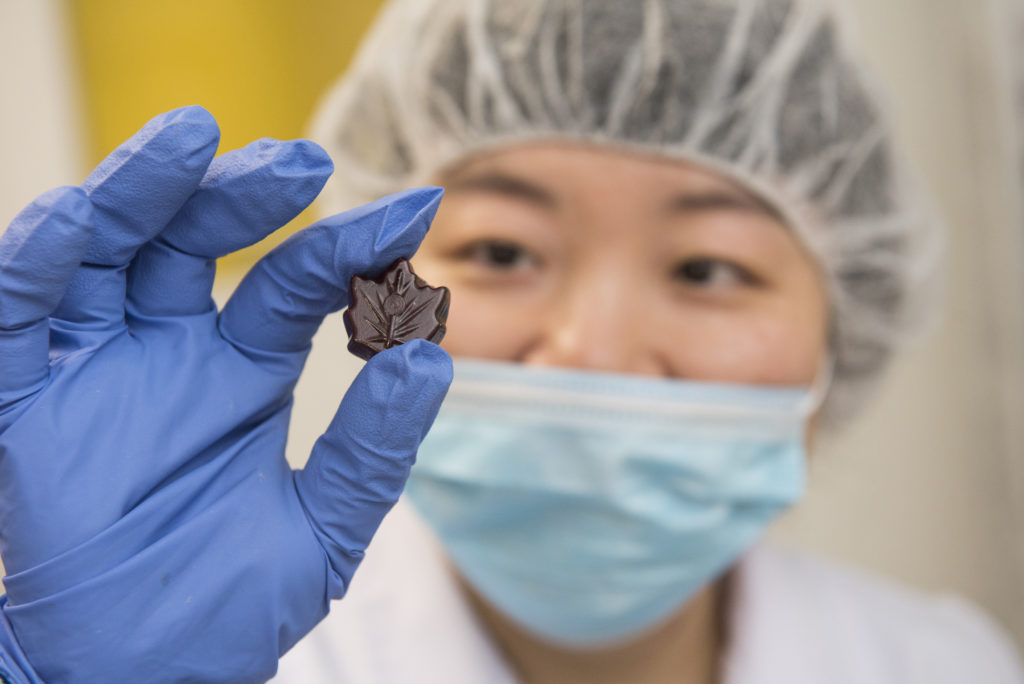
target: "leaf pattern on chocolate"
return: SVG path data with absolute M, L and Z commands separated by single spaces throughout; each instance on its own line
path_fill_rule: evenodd
M 448 288 L 432 288 L 413 273 L 407 259 L 399 259 L 377 279 L 369 279 L 358 276 L 353 277 L 350 290 L 351 304 L 345 315 L 345 324 L 351 338 L 347 348 L 358 356 L 368 359 L 378 352 L 404 343 L 416 338 L 424 338 L 436 343 L 443 339 L 450 298 Z

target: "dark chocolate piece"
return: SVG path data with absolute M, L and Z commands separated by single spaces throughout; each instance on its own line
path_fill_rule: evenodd
M 381 351 L 404 343 L 417 337 L 439 344 L 446 331 L 445 325 L 449 309 L 450 293 L 446 287 L 433 288 L 414 274 L 407 259 L 400 258 L 375 280 L 353 275 L 350 285 L 350 305 L 344 314 L 344 322 L 350 338 L 348 348 L 350 352 L 366 360 Z

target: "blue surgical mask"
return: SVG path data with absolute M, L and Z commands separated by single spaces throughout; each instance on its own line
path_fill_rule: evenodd
M 806 419 L 816 403 L 811 390 L 668 380 L 481 361 L 458 360 L 450 393 L 420 451 L 406 490 L 413 503 L 432 526 L 459 572 L 485 599 L 526 630 L 552 642 L 578 647 L 597 646 L 635 636 L 669 617 L 705 584 L 722 574 L 804 490 Z

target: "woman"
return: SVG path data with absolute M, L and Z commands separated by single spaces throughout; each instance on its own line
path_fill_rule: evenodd
M 314 132 L 338 165 L 330 207 L 340 207 L 427 181 L 446 187 L 445 201 L 413 263 L 421 276 L 454 292 L 445 348 L 456 357 L 456 381 L 412 472 L 407 498 L 379 534 L 365 567 L 348 598 L 315 634 L 284 660 L 281 680 L 310 681 L 319 666 L 354 682 L 387 671 L 389 680 L 450 681 L 978 681 L 1000 656 L 978 657 L 987 628 L 975 616 L 812 561 L 761 548 L 741 557 L 774 515 L 799 497 L 802 480 L 785 440 L 810 442 L 818 422 L 835 429 L 865 400 L 899 339 L 913 327 L 930 292 L 938 237 L 901 176 L 898 155 L 860 64 L 846 52 L 832 17 L 816 2 L 476 2 L 395 1 L 384 11 L 352 69 L 324 102 Z M 626 419 L 624 413 L 660 399 L 665 421 Z M 673 379 L 686 399 L 660 393 L 673 383 L 633 382 L 608 373 Z M 771 419 L 756 414 L 758 402 L 778 401 Z M 381 634 L 360 627 L 371 612 L 378 616 Z M 772 396 L 777 387 L 804 388 L 804 395 Z M 1009 658 L 1000 677 L 1020 677 Z M 468 358 L 528 365 L 521 370 Z M 766 425 L 779 431 L 761 445 Z M 379 657 L 373 644 L 391 642 Z
M 836 426 L 857 407 L 926 297 L 935 237 L 908 194 L 881 116 L 826 12 L 798 0 L 635 2 L 398 0 L 386 10 L 352 73 L 327 102 L 316 130 L 340 169 L 332 200 L 345 207 L 429 181 L 447 189 L 406 192 L 318 223 L 263 259 L 219 314 L 209 300 L 213 258 L 257 239 L 295 214 L 318 192 L 330 171 L 325 155 L 310 144 L 265 141 L 215 159 L 217 125 L 197 107 L 158 116 L 78 187 L 49 192 L 17 217 L 0 246 L 0 550 L 10 573 L 0 605 L 0 677 L 12 681 L 258 681 L 271 675 L 282 652 L 281 681 L 1022 682 L 1012 650 L 984 618 L 964 606 L 928 601 L 810 560 L 754 546 L 764 528 L 802 493 L 805 449 L 817 424 Z M 397 498 L 452 375 L 445 352 L 417 340 L 370 359 L 303 471 L 292 474 L 282 458 L 292 388 L 322 315 L 345 305 L 347 280 L 414 252 L 436 210 L 436 222 L 413 260 L 421 276 L 453 289 L 446 349 L 457 357 L 455 384 L 412 469 L 407 498 L 386 519 L 354 584 L 349 582 L 378 523 Z M 313 634 L 298 642 L 344 593 L 345 598 Z

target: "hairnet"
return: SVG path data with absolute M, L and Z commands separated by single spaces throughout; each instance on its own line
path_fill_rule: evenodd
M 328 94 L 315 121 L 313 135 L 332 155 L 338 170 L 324 197 L 336 210 L 430 180 L 444 167 L 489 149 L 538 140 L 575 140 L 697 163 L 731 178 L 769 202 L 815 255 L 828 282 L 831 307 L 832 386 L 825 404 L 825 420 L 833 424 L 858 408 L 898 344 L 923 320 L 932 288 L 938 234 L 902 170 L 889 125 L 862 65 L 846 51 L 834 12 L 822 3 L 800 0 L 397 0 L 384 9 L 348 73 Z

